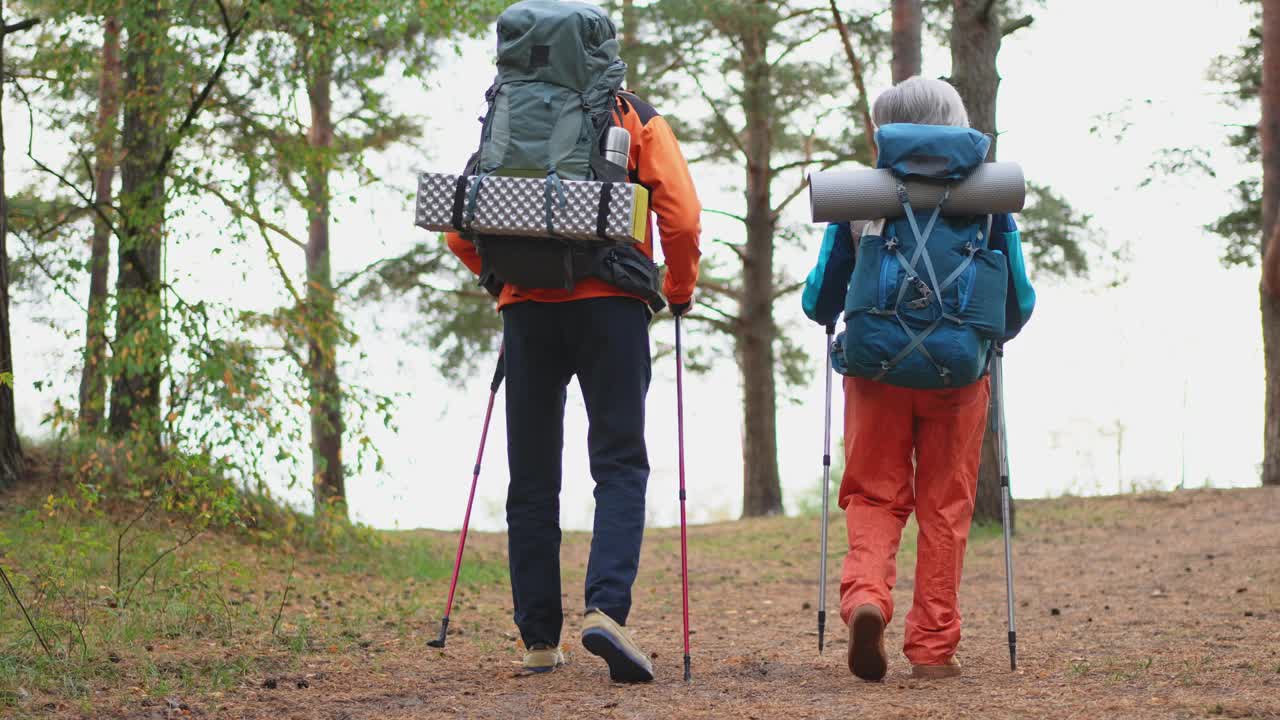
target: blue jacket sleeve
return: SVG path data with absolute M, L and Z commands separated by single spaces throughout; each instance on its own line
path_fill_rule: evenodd
M 849 223 L 831 223 L 826 229 L 816 265 L 808 276 L 802 296 L 803 310 L 807 317 L 824 326 L 835 322 L 843 311 L 845 298 L 856 260 L 854 243 Z
M 1003 341 L 1007 341 L 1015 337 L 1029 320 L 1034 309 L 1036 296 L 1028 277 L 1021 245 L 1020 233 L 1012 216 L 1007 213 L 993 217 L 991 236 L 991 248 L 1006 254 L 1008 271 L 1008 285 L 1006 305 L 1006 332 Z

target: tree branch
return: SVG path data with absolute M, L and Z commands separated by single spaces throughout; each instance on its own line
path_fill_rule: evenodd
M 138 585 L 153 568 L 166 557 L 176 551 L 186 546 L 203 532 L 203 528 L 194 531 L 188 536 L 162 552 L 148 564 L 133 582 L 129 589 L 124 600 L 120 605 L 121 608 L 127 606 L 132 596 Z
M 34 119 L 34 108 L 27 91 L 19 84 L 14 82 L 14 87 L 23 98 L 28 110 L 29 131 L 26 155 L 38 169 L 52 176 L 76 195 L 86 207 L 95 213 L 117 239 L 123 241 L 123 237 L 102 208 L 92 197 L 88 196 L 73 182 L 64 175 L 53 169 L 34 156 L 34 138 L 36 126 Z
M 722 295 L 740 303 L 742 295 L 740 290 L 708 278 L 699 279 L 699 287 L 716 294 Z M 715 311 L 736 322 L 738 318 L 718 310 Z M 712 308 L 708 304 L 702 307 Z
M 220 200 L 235 216 L 249 220 L 262 229 L 268 229 L 305 251 L 308 246 L 282 227 L 263 218 L 259 212 L 246 210 L 211 184 L 199 182 L 194 180 L 185 180 L 184 182 L 208 193 Z
M 1019 30 L 1031 26 L 1034 22 L 1034 17 L 1028 15 L 1017 19 L 1011 20 L 1005 23 L 1001 30 L 1001 36 L 1006 37 Z
M 148 503 L 144 506 L 143 510 L 134 517 L 117 536 L 116 571 L 116 581 L 114 592 L 118 594 L 123 586 L 123 563 L 122 559 L 123 551 L 124 539 L 136 524 L 149 512 L 156 502 L 158 495 L 153 493 L 151 498 Z
M 222 53 L 218 64 L 198 95 L 189 107 L 184 119 L 175 132 L 171 141 L 166 148 L 155 170 L 156 177 L 164 177 L 167 172 L 167 168 L 184 134 L 188 131 L 224 72 L 229 56 L 252 13 L 250 6 L 246 5 L 237 25 L 233 28 L 227 25 L 228 34 L 226 35 Z M 219 0 L 219 6 L 226 19 L 226 9 Z
M 287 603 L 290 585 L 296 562 L 296 553 L 291 556 L 291 564 L 285 582 L 285 586 L 280 604 L 273 622 L 272 631 L 273 637 L 277 632 L 278 628 L 285 604 Z
M 713 242 L 729 248 L 742 262 L 746 263 L 745 251 L 740 246 L 716 237 Z
M 0 30 L 0 34 L 6 35 L 13 33 L 27 30 L 41 22 L 41 18 L 31 18 L 11 24 L 4 25 L 2 30 Z
M 784 297 L 803 288 L 806 284 L 805 281 L 799 281 L 785 286 L 775 291 L 771 297 L 772 301 L 775 302 Z
M 746 217 L 725 211 L 704 208 L 701 212 L 705 213 L 724 216 L 735 220 L 744 224 L 746 224 Z
M 827 27 L 820 27 L 810 35 L 788 44 L 775 60 L 768 65 L 773 69 L 779 66 L 786 57 L 795 50 L 807 44 L 827 31 Z
M 807 189 L 809 185 L 809 179 L 807 174 L 802 182 L 790 193 L 771 211 L 771 215 L 775 221 L 780 218 L 786 207 Z
M 53 655 L 48 645 L 32 620 L 25 606 L 17 594 L 15 589 L 2 565 L 0 565 L 0 577 L 14 601 L 18 604 L 29 626 L 32 630 L 46 654 L 52 661 Z
M 859 96 L 856 107 L 862 117 L 865 136 L 873 166 L 877 156 L 877 150 L 874 139 L 874 128 L 871 117 L 865 84 L 863 67 L 855 53 L 850 38 L 848 30 L 842 18 L 835 0 L 829 0 L 835 26 L 840 36 L 845 54 L 850 64 Z
M 727 134 L 732 141 L 734 145 L 742 154 L 744 158 L 748 158 L 749 155 L 739 136 L 739 133 L 735 132 L 732 126 L 720 110 L 717 103 L 710 97 L 696 73 L 691 75 L 701 95 L 712 111 L 718 123 L 722 126 L 722 130 Z

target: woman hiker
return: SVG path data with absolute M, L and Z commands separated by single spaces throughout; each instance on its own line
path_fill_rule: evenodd
M 931 389 L 894 385 L 889 359 L 880 372 L 849 372 L 844 381 L 846 463 L 837 503 L 845 511 L 849 546 L 841 579 L 841 617 L 850 627 L 848 662 L 851 672 L 865 681 L 882 681 L 888 665 L 883 642 L 884 627 L 892 618 L 897 553 L 904 525 L 914 510 L 919 527 L 913 604 L 906 618 L 904 653 L 916 678 L 939 679 L 961 674 L 956 652 L 962 634 L 958 594 L 965 548 L 975 503 L 977 477 L 991 385 L 985 371 L 992 344 L 1013 338 L 1027 321 L 1034 305 L 1034 292 L 1027 280 L 1018 231 L 1010 215 L 997 215 L 991 218 L 939 219 L 937 227 L 978 226 L 961 251 L 986 256 L 999 271 L 989 277 L 1005 301 L 993 309 L 1004 332 L 972 344 L 982 356 L 971 359 L 976 381 Z M 806 315 L 825 326 L 835 323 L 849 290 L 860 248 L 885 249 L 869 282 L 884 285 L 884 276 L 901 277 L 900 285 L 869 310 L 893 321 L 886 333 L 902 325 L 904 346 L 925 328 L 910 326 L 911 312 L 949 312 L 940 300 L 964 291 L 936 281 L 946 270 L 899 274 L 906 259 L 888 230 L 892 220 L 868 223 L 856 239 L 848 222 L 828 226 L 817 266 L 809 276 L 803 296 Z M 909 174 L 912 161 L 921 169 L 946 157 L 962 158 L 957 171 L 966 174 L 984 160 L 990 140 L 968 127 L 968 117 L 958 92 L 944 81 L 915 76 L 882 93 L 874 103 L 873 120 L 877 128 L 878 166 Z M 921 345 L 890 359 L 932 371 L 939 363 Z M 858 337 L 848 311 L 844 347 L 866 347 L 877 338 Z M 885 139 L 909 137 L 915 143 L 910 149 Z M 922 208 L 915 214 L 922 226 L 934 208 Z M 936 255 L 940 252 L 933 243 L 921 243 Z

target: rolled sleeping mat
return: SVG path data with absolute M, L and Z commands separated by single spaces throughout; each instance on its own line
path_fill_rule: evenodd
M 564 203 L 560 203 L 560 194 L 552 189 L 550 231 L 547 217 L 548 191 L 546 178 L 499 176 L 480 177 L 428 172 L 420 174 L 415 212 L 415 224 L 427 230 L 449 232 L 463 230 L 483 234 L 562 238 L 583 241 L 643 242 L 646 236 L 649 193 L 639 184 L 565 180 L 562 184 Z M 464 229 L 467 202 L 474 195 L 475 215 Z
M 886 169 L 866 169 L 851 171 L 828 171 L 812 173 L 809 177 L 809 194 L 813 222 L 837 222 L 897 217 L 904 214 L 897 192 L 899 179 Z M 943 209 L 942 215 L 979 215 L 1018 212 L 1023 208 L 1026 194 L 1025 179 L 1020 165 L 1011 161 L 980 164 L 963 182 L 951 183 L 951 192 Z M 932 210 L 942 198 L 946 183 L 911 179 L 905 182 L 908 198 L 916 210 Z

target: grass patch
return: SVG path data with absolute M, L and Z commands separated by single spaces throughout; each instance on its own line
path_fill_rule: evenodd
M 152 698 L 227 691 L 279 664 L 290 664 L 306 653 L 368 647 L 402 636 L 436 619 L 452 567 L 457 535 L 419 532 L 384 532 L 358 528 L 334 535 L 327 549 L 294 548 L 283 534 L 278 543 L 258 543 L 241 533 L 210 531 L 194 535 L 183 521 L 147 514 L 130 526 L 138 512 L 102 513 L 56 511 L 23 497 L 28 509 L 0 508 L 0 561 L 50 652 L 46 652 L 12 598 L 0 587 L 0 714 L 35 713 L 48 702 L 91 704 L 98 688 L 132 688 Z M 505 561 L 470 550 L 460 583 L 470 585 L 506 581 Z

